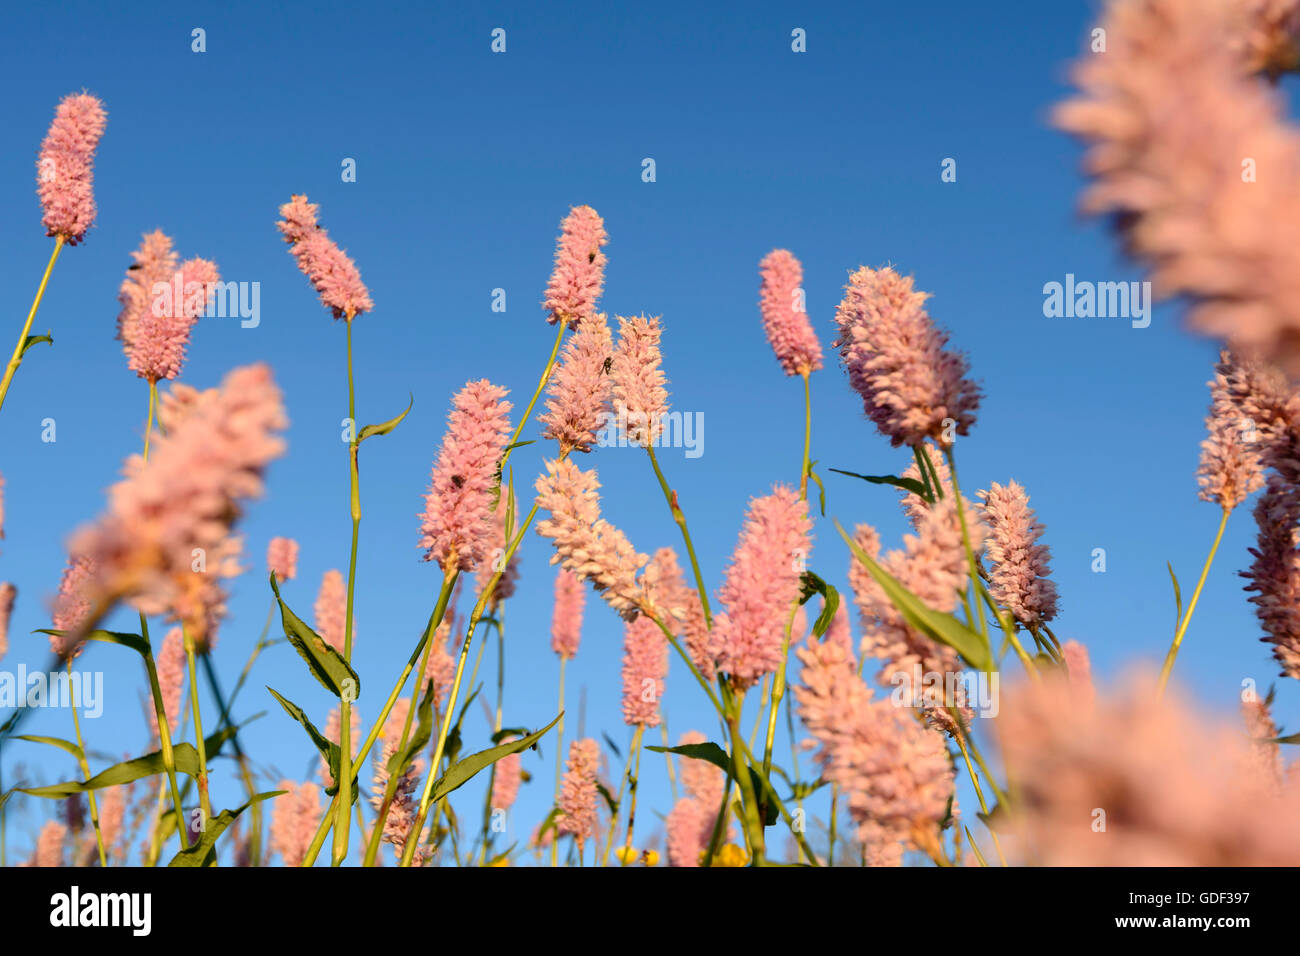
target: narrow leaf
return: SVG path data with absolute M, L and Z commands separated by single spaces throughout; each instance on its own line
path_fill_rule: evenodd
M 447 771 L 435 784 L 432 798 L 433 803 L 444 797 L 467 782 L 481 770 L 504 757 L 532 747 L 540 738 L 556 724 L 562 715 L 562 713 L 544 728 L 519 740 L 499 745 L 471 755 L 452 765 Z
M 412 394 L 406 410 L 395 417 L 381 423 L 363 426 L 359 433 L 357 440 L 359 444 L 369 437 L 377 435 L 385 435 L 392 431 L 407 415 L 413 405 L 413 394 Z
M 15 739 L 47 744 L 58 748 L 76 757 L 80 760 L 84 758 L 82 750 L 76 743 L 61 738 L 33 735 L 19 735 Z
M 306 662 L 316 679 L 328 690 L 341 700 L 347 687 L 351 690 L 350 698 L 352 702 L 360 697 L 360 680 L 357 674 L 338 652 L 311 628 L 302 621 L 282 600 L 275 577 L 273 572 L 270 576 L 271 587 L 281 612 L 283 629 L 286 637 Z
M 875 476 L 863 475 L 851 472 L 833 468 L 829 471 L 860 479 L 875 484 L 891 485 L 908 491 L 928 499 L 928 491 L 926 486 L 916 479 L 906 478 L 891 475 Z
M 271 791 L 254 795 L 249 801 L 234 810 L 224 810 L 205 825 L 198 840 L 188 848 L 177 853 L 168 864 L 168 867 L 201 867 L 207 865 L 209 859 L 215 852 L 216 841 L 235 819 L 246 809 L 256 803 L 282 794 L 287 791 Z

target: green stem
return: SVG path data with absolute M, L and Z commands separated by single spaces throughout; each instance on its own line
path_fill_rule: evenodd
M 75 696 L 72 661 L 70 657 L 66 665 L 69 678 L 69 692 L 71 696 L 70 704 L 74 723 L 75 738 L 78 748 L 78 760 L 85 779 L 90 780 L 89 766 L 85 756 L 84 744 L 81 732 Z M 95 834 L 101 869 L 107 867 L 107 859 L 99 819 L 98 807 L 94 791 L 87 791 L 92 824 Z
M 688 554 L 705 618 L 706 627 L 712 628 L 712 615 L 707 593 L 702 577 L 699 564 L 689 532 L 684 514 L 678 504 L 675 492 L 671 490 L 658 464 L 653 445 L 647 443 L 646 448 L 655 473 L 674 521 L 679 527 Z
M 562 339 L 568 326 L 567 321 L 560 320 L 557 324 L 557 333 L 546 365 L 528 405 L 518 423 L 507 446 L 500 464 L 500 471 L 504 475 L 505 467 L 526 423 L 529 419 L 537 401 L 549 381 L 555 365 Z
M 346 318 L 347 352 L 347 368 L 351 441 L 349 447 L 351 543 L 345 612 L 343 658 L 350 663 L 353 637 L 354 601 L 360 521 L 359 473 L 358 466 L 359 434 L 356 421 L 352 337 L 352 315 Z M 340 774 L 332 853 L 332 866 L 341 866 L 348 854 L 351 820 L 353 763 L 350 734 L 352 695 L 345 689 L 340 701 Z
M 971 583 L 978 580 L 978 569 L 966 520 L 964 501 L 959 484 L 953 445 L 948 445 L 945 452 L 948 461 L 955 502 L 962 533 L 963 543 L 968 558 L 968 572 Z M 979 613 L 977 617 L 980 630 L 992 659 L 993 654 L 987 624 L 983 614 Z M 967 600 L 967 611 L 969 615 L 972 611 L 968 597 L 970 585 L 970 581 L 962 597 Z M 936 476 L 936 487 L 938 482 Z
M 972 783 L 976 792 L 978 801 L 982 812 L 987 820 L 989 811 L 978 777 L 971 763 L 965 740 L 965 732 L 959 723 L 956 738 Z M 1007 864 L 996 832 L 989 826 L 988 828 L 1000 861 L 1004 868 Z M 958 717 L 953 713 L 954 721 Z
M 631 770 L 629 781 L 629 809 L 624 851 L 620 864 L 624 866 L 629 865 L 628 852 L 632 847 L 633 835 L 637 801 L 641 747 L 644 725 L 638 724 L 632 744 L 632 753 L 629 757 L 629 766 Z
M 561 715 L 557 725 L 556 754 L 556 766 L 554 783 L 553 806 L 558 806 L 558 800 L 564 765 L 563 739 L 564 731 L 566 656 L 561 655 L 560 660 L 558 713 Z M 553 834 L 551 845 L 551 867 L 558 867 L 558 838 Z
M 807 487 L 810 468 L 811 411 L 810 382 L 810 370 L 806 369 L 801 372 L 803 384 L 805 403 L 805 415 L 803 453 L 800 482 L 800 498 L 807 500 Z
M 504 660 L 504 606 L 498 606 L 495 613 L 498 647 L 497 703 L 493 728 L 493 737 L 502 730 L 503 716 Z M 479 866 L 486 866 L 488 848 L 490 837 L 490 820 L 492 796 L 498 764 L 494 762 L 490 770 L 485 806 L 484 827 L 482 837 L 482 853 Z
M 1231 510 L 1225 508 L 1222 513 L 1217 532 L 1195 588 L 1165 659 L 1161 672 L 1158 686 L 1157 695 L 1162 696 L 1167 685 L 1178 652 L 1205 583 L 1216 553 L 1222 539 Z
M 188 628 L 183 625 L 182 630 L 184 646 L 187 659 L 190 696 L 196 736 L 196 747 L 199 759 L 199 775 L 197 780 L 202 818 L 201 822 L 202 828 L 206 828 L 213 820 L 209 795 L 209 784 L 205 744 L 197 686 L 195 645 Z
M 160 749 L 173 803 L 173 812 L 182 849 L 189 847 L 187 829 L 182 820 L 183 814 L 179 789 L 177 784 L 175 758 L 172 743 L 169 723 L 163 705 L 163 699 L 157 672 L 155 660 L 151 651 L 145 658 L 146 670 L 150 684 L 159 734 Z M 142 634 L 147 644 L 149 640 L 147 621 L 142 612 L 140 616 Z
M 253 800 L 256 792 L 248 758 L 243 750 L 237 728 L 231 738 L 240 774 L 250 804 L 251 824 L 252 833 L 250 837 L 250 858 L 254 866 L 260 856 L 262 821 L 260 803 Z M 210 653 L 204 653 L 201 657 L 203 662 L 205 674 L 211 692 L 220 710 L 219 730 L 235 726 L 230 716 L 229 709 L 221 689 L 214 665 Z
M 65 243 L 65 237 L 61 235 L 56 238 L 55 244 L 39 285 L 37 292 L 10 360 L 0 381 L 0 407 L 2 407 L 13 378 L 22 361 L 26 343 L 53 269 L 55 263 Z
M 630 749 L 623 772 L 620 776 L 620 785 L 614 802 L 615 807 L 611 815 L 608 832 L 599 866 L 604 867 L 608 865 L 609 856 L 613 845 L 619 817 L 619 813 L 628 782 L 632 775 L 632 766 L 633 756 Z M 637 747 L 643 730 L 643 725 L 638 724 L 634 733 L 633 747 Z

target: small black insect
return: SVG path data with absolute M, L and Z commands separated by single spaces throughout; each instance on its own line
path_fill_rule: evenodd
M 612 367 L 612 356 L 608 356 L 604 359 L 603 366 L 603 373 L 608 375 L 611 371 Z
M 128 271 L 138 270 L 142 267 L 140 263 L 134 263 L 128 266 Z
M 452 475 L 451 480 L 457 489 L 463 487 L 464 481 L 463 477 L 459 475 Z

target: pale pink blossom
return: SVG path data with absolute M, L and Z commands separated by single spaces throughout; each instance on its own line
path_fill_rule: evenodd
M 1093 182 L 1082 199 L 1085 213 L 1113 215 L 1128 251 L 1148 267 L 1156 295 L 1190 297 L 1189 323 L 1196 331 L 1223 339 L 1237 355 L 1265 358 L 1293 376 L 1300 373 L 1300 201 L 1293 185 L 1300 177 L 1300 137 L 1288 121 L 1284 100 L 1251 71 L 1262 69 L 1274 73 L 1292 56 L 1293 38 L 1279 46 L 1256 38 L 1274 33 L 1265 19 L 1248 20 L 1261 6 L 1229 0 L 1128 0 L 1110 3 L 1099 25 L 1108 38 L 1105 54 L 1083 53 L 1072 74 L 1081 93 L 1056 109 L 1056 123 L 1090 143 L 1083 165 Z
M 163 712 L 168 722 L 169 736 L 174 737 L 178 729 L 182 700 L 187 672 L 187 659 L 181 627 L 173 627 L 168 632 L 156 657 L 156 668 Z M 151 732 L 156 740 L 160 737 L 156 709 L 150 708 L 148 713 Z
M 4 658 L 8 648 L 8 633 L 13 609 L 17 592 L 16 586 L 9 582 L 2 582 L 0 586 L 0 661 Z
M 637 574 L 647 561 L 647 556 L 636 551 L 623 533 L 600 517 L 598 489 L 600 485 L 595 471 L 582 472 L 570 459 L 545 462 L 547 473 L 537 479 L 538 506 L 550 513 L 550 517 L 537 523 L 537 533 L 553 541 L 556 551 L 551 563 L 561 562 L 562 567 L 589 581 L 615 611 L 629 621 L 648 606 L 648 600 L 637 579 Z
M 284 451 L 280 433 L 287 425 L 280 394 L 265 364 L 236 368 L 226 376 L 220 389 L 205 393 L 180 425 L 157 439 L 147 464 L 137 455 L 128 460 L 125 478 L 110 489 L 108 509 L 98 522 L 79 531 L 70 542 L 70 553 L 91 563 L 93 578 L 81 595 L 94 609 L 124 599 L 144 615 L 167 615 L 169 620 L 179 620 L 195 644 L 204 645 L 221 610 L 220 581 L 238 574 L 238 540 L 231 537 L 231 525 L 241 514 L 243 501 L 259 496 L 263 488 L 262 475 L 269 461 Z
M 1215 378 L 1210 382 L 1211 402 L 1206 421 L 1207 438 L 1201 442 L 1202 452 L 1198 471 L 1199 497 L 1203 500 L 1217 503 L 1230 512 L 1249 495 L 1263 486 L 1266 443 L 1261 438 L 1261 423 L 1266 430 L 1272 422 L 1258 423 L 1246 414 L 1246 408 L 1269 397 L 1252 394 L 1250 368 L 1241 368 L 1225 349 L 1215 367 Z
M 678 763 L 682 785 L 687 794 L 716 810 L 721 801 L 726 777 L 722 770 L 708 761 L 679 755 Z M 704 734 L 697 731 L 689 731 L 682 734 L 678 741 L 678 746 L 704 743 L 707 739 Z
M 276 788 L 286 792 L 275 798 L 271 824 L 270 851 L 281 853 L 285 866 L 294 867 L 302 865 L 319 825 L 322 813 L 320 788 L 314 783 L 296 784 L 286 779 L 280 781 Z
M 299 546 L 296 540 L 285 537 L 274 537 L 269 541 L 266 560 L 269 572 L 273 572 L 279 582 L 291 580 L 296 577 Z
M 484 379 L 467 383 L 454 397 L 447 430 L 431 473 L 431 483 L 422 517 L 419 547 L 425 549 L 424 561 L 436 561 L 445 573 L 453 569 L 472 570 L 487 556 L 493 537 L 493 503 L 499 483 L 497 469 L 510 435 L 509 411 L 512 405 L 503 399 L 508 392 Z
M 65 865 L 65 851 L 68 841 L 68 829 L 65 824 L 55 820 L 49 820 L 43 826 L 38 836 L 33 858 L 32 865 L 44 868 L 61 867 Z
M 493 810 L 509 810 L 516 800 L 522 777 L 521 754 L 513 753 L 502 758 L 494 764 L 494 773 L 490 798 L 490 803 Z M 512 736 L 502 739 L 502 744 L 511 742 L 517 738 Z
M 659 706 L 665 687 L 665 679 L 669 664 L 669 646 L 662 632 L 653 619 L 643 615 L 624 624 L 624 652 L 621 671 L 623 683 L 622 714 L 625 724 L 656 728 L 660 723 Z
M 927 468 L 924 477 L 915 457 L 901 473 L 900 477 L 917 481 L 929 488 L 932 497 L 951 497 L 954 493 L 952 489 L 951 475 L 946 457 L 938 447 L 930 442 L 926 441 L 917 446 L 926 457 L 938 478 L 938 486 L 936 490 L 934 477 Z M 921 517 L 931 507 L 921 495 L 908 491 L 903 494 L 901 505 L 915 530 Z
M 506 535 L 506 521 L 510 502 L 515 504 L 513 524 L 510 530 L 511 537 L 517 537 L 520 532 L 520 518 L 513 494 L 502 488 L 500 496 L 492 511 L 490 529 L 490 539 L 487 543 L 484 560 L 480 562 L 476 571 L 476 581 L 481 591 L 487 587 L 492 577 L 500 570 L 501 574 L 493 590 L 487 606 L 493 611 L 515 594 L 519 572 L 520 560 L 518 550 L 510 556 L 510 560 L 501 567 L 509 545 Z
M 571 834 L 580 847 L 594 835 L 597 823 L 597 777 L 600 767 L 600 752 L 598 743 L 594 739 L 584 738 L 571 743 L 565 772 L 562 781 L 558 804 L 560 813 L 555 817 L 558 834 Z
M 673 635 L 678 637 L 693 605 L 698 608 L 700 603 L 695 592 L 686 586 L 683 573 L 675 551 L 668 546 L 657 549 L 643 572 L 641 583 L 649 601 L 661 614 L 662 622 Z
M 344 651 L 347 602 L 346 586 L 341 572 L 336 569 L 330 569 L 324 572 L 314 607 L 314 630 L 328 644 L 342 655 Z M 352 621 L 352 637 L 355 641 L 357 624 L 355 610 Z
M 354 262 L 335 243 L 317 221 L 318 205 L 309 203 L 305 195 L 293 195 L 290 203 L 280 206 L 281 221 L 276 224 L 287 242 L 301 272 L 308 276 L 323 305 L 330 309 L 336 319 L 343 318 L 350 322 L 354 317 L 373 309 L 373 302 Z
M 1007 690 L 997 724 L 1004 759 L 1017 791 L 1016 810 L 1007 817 L 1027 861 L 1052 866 L 1200 866 L 1293 865 L 1300 856 L 1300 789 L 1285 788 L 1253 770 L 1257 754 L 1238 728 L 1213 723 L 1170 691 L 1158 695 L 1152 675 L 1139 673 L 1089 707 L 1079 705 L 1068 683 L 1049 676 L 1037 684 Z
M 439 708 L 447 701 L 454 679 L 457 663 L 451 643 L 455 623 L 453 614 L 449 611 L 432 635 L 428 661 L 424 671 L 422 689 L 432 687 L 434 707 Z
M 1046 528 L 1036 517 L 1024 488 L 1012 479 L 1005 487 L 995 482 L 978 494 L 983 503 L 980 511 L 988 530 L 985 546 L 989 565 L 989 591 L 994 599 L 1024 625 L 1033 627 L 1053 619 L 1057 612 L 1057 593 L 1055 585 L 1050 579 L 1050 550 L 1038 542 Z
M 751 499 L 743 528 L 718 595 L 725 609 L 714 618 L 713 637 L 718 668 L 727 673 L 733 686 L 742 692 L 768 673 L 774 673 L 781 663 L 785 632 L 800 594 L 801 578 L 811 547 L 810 534 L 812 524 L 806 504 L 792 489 L 777 484 L 769 496 Z
M 828 641 L 797 646 L 796 654 L 803 665 L 799 683 L 792 687 L 801 717 L 818 747 L 816 756 L 823 778 L 838 786 L 845 797 L 860 840 L 868 850 L 873 864 L 899 864 L 905 850 L 914 849 L 936 854 L 940 845 L 940 829 L 953 793 L 953 771 L 941 735 L 925 727 L 909 708 L 896 706 L 887 698 L 877 698 L 856 673 L 851 654 L 841 643 Z
M 692 797 L 684 797 L 676 802 L 670 811 L 665 822 L 668 866 L 693 868 L 701 866 L 701 855 L 706 852 L 717 816 L 716 806 L 711 809 L 704 802 Z
M 789 250 L 777 249 L 766 255 L 760 263 L 760 307 L 765 333 L 786 375 L 806 375 L 822 367 L 822 349 L 805 311 L 802 264 Z
M 1256 592 L 1249 600 L 1256 606 L 1256 614 L 1267 636 L 1261 640 L 1274 644 L 1273 653 L 1285 676 L 1300 679 L 1300 487 L 1273 474 L 1254 508 L 1258 532 L 1257 545 L 1249 549 L 1254 559 L 1249 570 L 1240 573 L 1250 582 L 1244 590 Z
M 1078 701 L 1090 706 L 1096 695 L 1093 680 L 1089 653 L 1085 645 L 1075 640 L 1067 640 L 1062 644 L 1061 651 L 1066 667 L 1069 685 L 1072 693 Z
M 928 294 L 914 290 L 912 277 L 903 277 L 889 267 L 878 270 L 862 267 L 852 274 L 836 314 L 839 337 L 836 343 L 852 386 L 863 400 L 865 414 L 894 445 L 916 446 L 927 438 L 946 446 L 958 435 L 968 434 L 980 402 L 980 389 L 968 378 L 969 366 L 964 356 L 948 348 L 948 334 L 934 325 L 923 306 Z
M 53 601 L 52 614 L 53 628 L 65 632 L 62 637 L 49 636 L 51 651 L 64 659 L 74 658 L 82 652 L 83 645 L 75 640 L 75 636 L 93 610 L 90 597 L 96 572 L 90 559 L 84 556 L 70 555 L 66 566 L 61 576 L 60 588 Z
M 554 603 L 551 630 L 551 645 L 554 652 L 563 659 L 570 660 L 576 656 L 580 643 L 585 597 L 583 582 L 576 574 L 562 568 L 557 572 L 554 588 Z
M 1279 744 L 1275 742 L 1279 732 L 1271 714 L 1272 692 L 1264 700 L 1254 696 L 1242 701 L 1241 711 L 1247 739 L 1250 743 L 1251 764 L 1264 779 L 1280 785 L 1284 782 L 1285 777 Z
M 151 384 L 176 378 L 183 364 L 193 324 L 209 310 L 220 275 L 215 264 L 208 260 L 196 258 L 180 262 L 171 239 L 158 229 L 144 236 L 140 249 L 131 254 L 134 260 L 119 290 L 119 301 L 122 307 L 117 320 L 117 337 L 122 342 L 129 368 Z
M 605 313 L 591 313 L 577 321 L 577 331 L 564 346 L 561 358 L 552 375 L 547 392 L 546 411 L 539 417 L 545 437 L 558 440 L 562 454 L 573 450 L 589 453 L 598 440 L 600 430 L 606 425 L 610 409 L 612 359 L 614 355 L 613 339 Z
M 668 396 L 660 346 L 662 331 L 659 318 L 641 316 L 626 318 L 619 316 L 618 320 L 620 333 L 618 343 L 612 358 L 610 374 L 613 380 L 613 406 L 619 428 L 631 444 L 646 447 L 656 444 L 663 428 L 663 421 L 668 412 Z
M 92 226 L 96 215 L 93 187 L 94 154 L 106 126 L 106 112 L 100 98 L 84 93 L 67 95 L 57 107 L 54 119 L 42 144 L 37 165 L 38 193 L 43 210 L 43 223 L 49 236 L 63 236 L 69 245 L 78 245 Z
M 563 320 L 572 328 L 578 327 L 579 320 L 595 312 L 595 304 L 602 291 L 606 256 L 600 249 L 609 242 L 601 217 L 588 205 L 572 207 L 562 223 L 555 258 L 555 267 L 547 286 L 544 304 L 550 325 Z

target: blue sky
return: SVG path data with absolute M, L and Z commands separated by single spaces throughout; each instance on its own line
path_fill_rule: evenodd
M 215 658 L 228 687 L 242 667 L 270 605 L 262 558 L 273 534 L 301 541 L 300 575 L 284 596 L 307 618 L 323 571 L 348 566 L 345 338 L 296 269 L 274 227 L 278 205 L 299 191 L 320 204 L 323 223 L 357 261 L 377 306 L 355 324 L 358 418 L 377 422 L 416 402 L 397 432 L 364 445 L 356 663 L 363 677 L 362 716 L 372 718 L 431 609 L 440 575 L 418 559 L 417 517 L 451 394 L 469 378 L 489 377 L 526 404 L 553 338 L 540 308 L 559 222 L 572 204 L 593 204 L 610 231 L 605 311 L 662 315 L 673 407 L 705 415 L 704 455 L 665 449 L 660 459 L 686 510 L 710 586 L 719 582 L 749 498 L 797 478 L 803 411 L 798 382 L 783 377 L 758 324 L 757 261 L 775 246 L 802 258 L 809 313 L 828 348 L 835 306 L 851 269 L 889 263 L 912 275 L 987 392 L 976 427 L 957 452 L 966 491 L 1013 478 L 1025 484 L 1047 529 L 1063 606 L 1056 633 L 1086 642 L 1102 675 L 1164 657 L 1175 619 L 1166 560 L 1190 591 L 1215 529 L 1217 508 L 1197 500 L 1195 474 L 1215 345 L 1182 331 L 1180 305 L 1157 306 L 1149 329 L 1118 319 L 1044 317 L 1043 286 L 1070 273 L 1093 282 L 1141 279 L 1103 225 L 1077 217 L 1079 146 L 1049 126 L 1048 113 L 1093 22 L 1089 4 L 979 5 L 939 1 L 922 10 L 900 4 L 568 5 L 496 4 L 438 11 L 416 5 L 172 4 L 113 11 L 82 3 L 8 10 L 0 66 L 7 147 L 0 156 L 0 270 L 14 336 L 49 252 L 34 191 L 34 158 L 59 97 L 83 87 L 105 99 L 110 118 L 95 167 L 99 221 L 85 243 L 62 254 L 35 327 L 56 340 L 30 352 L 0 415 L 0 469 L 8 483 L 0 575 L 20 587 L 6 668 L 43 666 L 47 602 L 57 587 L 67 534 L 97 514 L 125 456 L 139 449 L 148 395 L 114 342 L 117 288 L 142 233 L 162 227 L 184 255 L 214 258 L 226 280 L 261 283 L 261 325 L 211 318 L 197 325 L 182 380 L 206 388 L 239 363 L 270 361 L 292 417 L 288 451 L 243 523 L 250 572 L 236 582 Z M 813 377 L 814 448 L 829 494 L 810 566 L 843 585 L 848 556 L 829 519 L 873 522 L 894 546 L 905 528 L 892 492 L 825 471 L 898 472 L 907 461 L 867 424 L 841 370 L 833 362 Z M 1175 673 L 1201 706 L 1232 712 L 1244 679 L 1266 688 L 1276 673 L 1240 587 L 1254 524 L 1244 508 L 1232 519 Z M 543 725 L 554 715 L 556 664 L 548 639 L 553 574 L 545 545 L 531 533 L 522 550 L 522 587 L 508 609 L 507 724 Z M 283 645 L 264 654 L 237 710 L 268 713 L 249 730 L 249 747 L 270 779 L 304 777 L 316 762 L 310 745 L 260 687 L 269 682 L 323 723 L 332 701 Z M 584 691 L 586 730 L 627 741 L 618 713 L 621 622 L 593 598 L 570 683 L 569 740 Z M 591 457 L 605 487 L 604 512 L 643 551 L 679 543 L 643 452 L 608 448 Z M 106 715 L 85 727 L 91 746 L 113 760 L 144 746 L 140 666 L 126 650 L 96 646 L 82 661 L 106 673 Z M 715 726 L 698 689 L 674 660 L 667 703 L 671 735 Z M 523 840 L 549 804 L 553 750 L 547 745 L 514 812 L 511 837 Z M 2 755 L 7 780 L 19 760 L 49 783 L 74 772 L 65 756 L 17 742 Z M 29 803 L 9 820 L 10 857 L 27 851 L 45 807 Z M 662 761 L 644 761 L 643 804 L 665 814 L 670 804 Z M 40 712 L 27 732 L 69 735 L 67 711 Z M 548 448 L 539 443 L 514 455 L 523 488 Z M 213 802 L 232 806 L 240 793 L 223 763 Z M 1300 695 L 1285 686 L 1276 711 L 1285 723 Z M 480 799 L 471 785 L 457 803 L 471 821 Z M 507 53 L 489 51 L 492 28 L 507 30 Z M 793 28 L 806 30 L 807 53 L 791 52 Z M 956 159 L 957 182 L 941 182 L 941 161 Z M 340 181 L 343 159 L 356 159 L 357 182 Z M 40 441 L 44 418 L 56 419 L 57 442 Z M 206 30 L 206 53 L 191 52 L 193 28 Z M 495 288 L 506 289 L 507 312 L 490 311 Z M 1107 550 L 1106 574 L 1090 570 L 1097 547 Z M 643 158 L 655 159 L 656 182 L 641 181 Z M 487 737 L 476 712 L 471 747 Z

